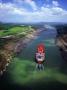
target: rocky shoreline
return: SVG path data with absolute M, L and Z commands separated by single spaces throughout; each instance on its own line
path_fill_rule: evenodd
M 67 34 L 63 34 L 62 36 L 58 36 L 56 39 L 56 45 L 59 49 L 60 52 L 63 59 L 63 60 L 67 62 Z

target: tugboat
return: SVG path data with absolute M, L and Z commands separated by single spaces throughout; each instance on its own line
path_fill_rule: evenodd
M 40 44 L 37 46 L 36 57 L 35 56 L 36 61 L 37 65 L 36 63 L 36 69 L 40 70 L 44 70 L 44 65 L 43 64 L 45 60 L 45 48 L 44 44 Z

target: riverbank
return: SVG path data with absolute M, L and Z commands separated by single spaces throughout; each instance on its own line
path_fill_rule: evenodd
M 59 35 L 56 39 L 56 44 L 60 51 L 61 55 L 63 59 L 63 60 L 67 62 L 67 34 L 62 34 L 64 35 Z
M 30 32 L 28 32 L 23 38 L 22 33 L 20 33 L 16 35 L 11 35 L 3 37 L 2 38 L 5 42 L 0 51 L 1 58 L 0 71 L 1 76 L 5 70 L 6 72 L 6 69 L 10 62 L 11 62 L 12 58 L 13 57 L 21 52 L 23 49 L 24 48 L 26 47 L 28 43 L 29 43 L 33 40 L 37 38 L 37 37 L 40 33 L 41 32 L 44 30 L 36 30 L 32 29 L 34 30 L 30 30 Z
M 18 42 L 16 43 L 14 51 L 15 53 L 19 53 L 23 50 L 22 49 L 26 47 L 28 43 L 29 43 L 33 40 L 37 38 L 37 37 L 40 33 L 41 32 L 45 30 L 33 30 L 33 31 L 27 34 L 24 38 L 20 38 Z

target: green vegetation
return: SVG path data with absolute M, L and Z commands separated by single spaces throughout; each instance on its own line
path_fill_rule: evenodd
M 12 57 L 13 57 L 14 51 L 13 52 L 14 48 L 14 45 L 16 45 L 18 41 L 18 39 L 19 41 L 21 37 L 22 38 L 28 34 L 29 33 L 33 31 L 33 28 L 30 26 L 18 25 L 8 24 L 4 24 L 0 23 L 0 51 L 1 53 L 0 54 L 3 58 L 3 55 L 5 59 L 6 58 L 5 60 L 4 58 L 4 62 L 8 61 L 7 60 L 7 59 L 12 60 L 9 58 Z M 11 56 L 9 57 L 5 57 L 7 56 L 10 54 L 8 53 L 6 52 L 10 51 L 10 53 L 13 53 L 9 55 Z M 5 56 L 3 54 L 1 55 L 2 52 L 5 53 Z M 1 70 L 0 71 L 4 71 L 1 69 L 3 67 L 0 67 Z M 3 62 L 2 64 L 0 66 L 3 66 Z M 7 54 L 6 55 L 6 53 L 7 53 Z M 3 61 L 3 60 L 2 59 L 2 61 Z M 6 64 L 7 63 L 5 63 L 5 64 Z M 4 64 L 4 66 L 5 66 L 5 65 Z
M 26 26 L 14 25 L 7 25 L 1 24 L 0 27 L 0 37 L 11 35 L 16 35 L 20 33 L 20 34 L 25 35 L 29 32 L 33 30 L 34 29 L 30 26 Z
M 11 24 L 6 24 L 0 23 L 0 30 L 7 30 L 15 25 Z

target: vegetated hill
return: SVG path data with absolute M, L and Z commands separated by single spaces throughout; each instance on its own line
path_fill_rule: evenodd
M 13 24 L 8 24 L 0 23 L 0 30 L 6 30 L 7 28 L 7 30 L 13 26 Z
M 27 32 L 32 31 L 33 28 L 30 26 L 19 25 L 11 24 L 4 24 L 0 23 L 0 37 L 10 35 L 15 35 L 19 33 L 21 33 L 25 35 Z
M 59 35 L 66 34 L 67 34 L 67 25 L 66 24 L 64 25 L 57 25 L 56 28 Z

